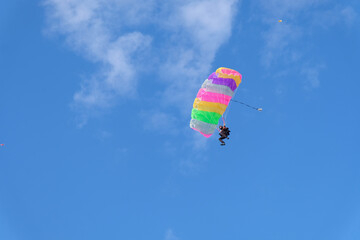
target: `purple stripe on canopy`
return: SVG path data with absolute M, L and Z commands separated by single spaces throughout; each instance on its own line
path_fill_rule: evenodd
M 212 81 L 213 84 L 224 85 L 229 87 L 233 92 L 237 87 L 235 80 L 230 78 L 219 78 L 217 74 L 216 73 L 212 73 L 209 77 L 208 79 Z

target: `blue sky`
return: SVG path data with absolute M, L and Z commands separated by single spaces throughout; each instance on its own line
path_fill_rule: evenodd
M 358 151 L 360 131 L 359 97 L 360 53 L 360 3 L 356 0 L 335 1 L 331 0 L 201 0 L 186 1 L 130 0 L 55 0 L 35 1 L 13 0 L 0 3 L 0 143 L 5 144 L 0 150 L 0 239 L 13 240 L 84 239 L 189 240 L 208 239 L 294 240 L 313 239 L 342 240 L 360 239 L 360 155 Z M 192 103 L 201 84 L 218 67 L 234 68 L 244 76 L 235 98 L 264 109 L 261 113 L 235 103 L 231 104 L 227 122 L 232 132 L 226 146 L 220 147 L 216 134 L 207 140 L 188 127 Z

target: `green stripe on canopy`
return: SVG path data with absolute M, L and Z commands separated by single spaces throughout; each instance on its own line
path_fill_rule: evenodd
M 199 120 L 207 123 L 214 124 L 218 124 L 218 122 L 221 116 L 220 114 L 213 112 L 204 111 L 198 110 L 193 108 L 192 110 L 191 117 L 193 119 Z

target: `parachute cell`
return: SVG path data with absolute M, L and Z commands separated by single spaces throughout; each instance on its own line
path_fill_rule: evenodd
M 194 102 L 192 111 L 191 116 L 190 127 L 195 130 L 199 132 L 206 137 L 210 137 L 215 130 L 218 124 L 219 120 L 226 110 L 233 95 L 240 83 L 242 78 L 241 74 L 234 70 L 228 68 L 220 67 L 206 79 L 199 90 Z

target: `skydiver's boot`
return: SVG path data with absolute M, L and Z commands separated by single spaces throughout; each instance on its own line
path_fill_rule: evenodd
M 225 145 L 225 141 L 224 143 L 222 143 L 219 145 L 224 146 Z

